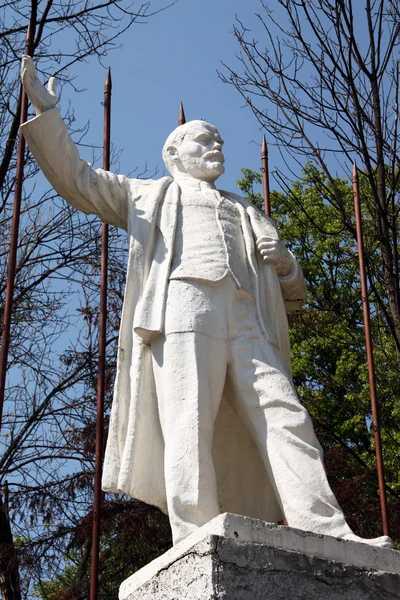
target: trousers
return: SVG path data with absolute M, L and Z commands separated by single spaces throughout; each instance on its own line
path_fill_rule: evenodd
M 342 537 L 351 531 L 328 483 L 323 463 L 323 453 L 314 431 L 310 416 L 299 400 L 278 349 L 266 340 L 261 329 L 255 301 L 252 295 L 238 289 L 230 275 L 217 285 L 185 280 L 170 280 L 166 305 L 164 334 L 152 343 L 152 357 L 160 420 L 165 446 L 164 464 L 168 511 L 175 544 L 220 513 L 215 472 L 211 454 L 214 426 L 227 377 L 232 395 L 230 402 L 237 415 L 248 429 L 257 447 L 288 525 L 312 532 Z

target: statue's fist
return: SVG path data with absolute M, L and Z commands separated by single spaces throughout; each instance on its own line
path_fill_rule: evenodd
M 22 56 L 22 68 L 21 73 L 22 83 L 29 99 L 37 114 L 38 115 L 54 107 L 57 103 L 56 90 L 56 81 L 54 77 L 49 79 L 47 90 L 38 79 L 32 58 L 28 56 Z
M 290 253 L 287 249 L 283 241 L 279 239 L 274 239 L 267 237 L 263 237 L 257 240 L 257 248 L 265 263 L 274 266 L 279 274 L 286 275 L 290 273 L 292 265 L 292 257 Z

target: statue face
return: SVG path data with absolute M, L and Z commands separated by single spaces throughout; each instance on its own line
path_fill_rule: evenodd
M 197 179 L 210 182 L 214 182 L 220 175 L 224 173 L 224 156 L 222 152 L 223 141 L 217 129 L 208 123 L 196 121 L 194 127 L 187 132 L 184 139 L 175 149 L 174 159 L 176 168 L 181 172 L 185 172 Z

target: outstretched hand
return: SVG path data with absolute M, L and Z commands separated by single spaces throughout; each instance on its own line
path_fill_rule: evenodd
M 46 89 L 39 80 L 31 57 L 24 55 L 22 58 L 22 63 L 21 76 L 23 85 L 26 93 L 31 103 L 35 110 L 37 115 L 39 115 L 55 106 L 57 102 L 56 91 L 56 81 L 54 77 L 50 78 L 47 89 Z

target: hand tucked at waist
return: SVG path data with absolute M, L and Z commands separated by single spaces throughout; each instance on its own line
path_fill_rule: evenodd
M 286 247 L 283 241 L 278 239 L 273 239 L 269 237 L 262 237 L 257 240 L 256 245 L 259 252 L 264 262 L 272 266 L 276 269 L 278 276 L 288 276 L 292 269 L 292 264 L 293 260 L 292 256 Z

